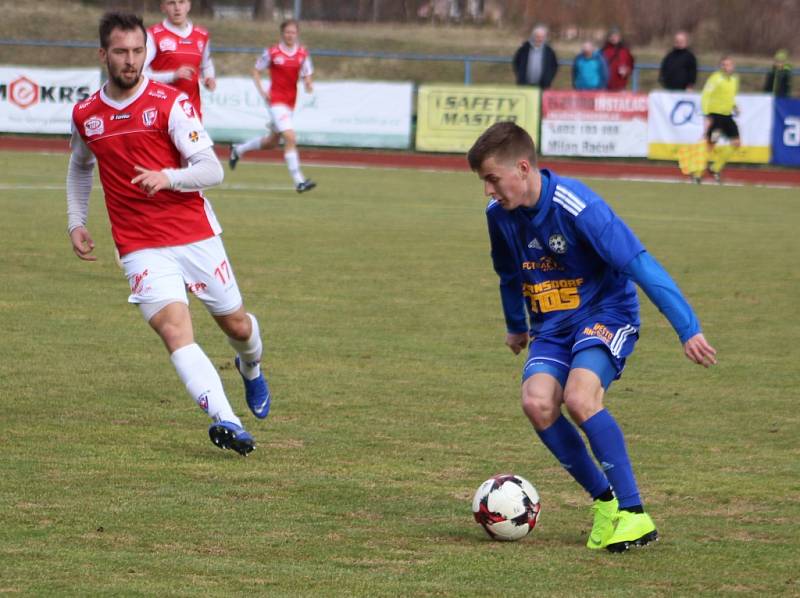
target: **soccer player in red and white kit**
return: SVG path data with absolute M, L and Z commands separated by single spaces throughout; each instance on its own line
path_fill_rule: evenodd
M 209 34 L 206 29 L 193 24 L 188 18 L 191 7 L 191 0 L 162 0 L 161 9 L 166 16 L 162 23 L 147 28 L 147 53 L 145 61 L 145 75 L 150 79 L 171 85 L 186 93 L 200 118 L 202 119 L 201 103 L 199 86 L 201 82 L 210 92 L 216 89 L 215 70 L 210 54 Z
M 262 344 L 257 319 L 245 311 L 234 274 L 220 237 L 221 229 L 211 206 L 200 190 L 221 183 L 224 172 L 212 148 L 213 144 L 186 95 L 176 89 L 141 76 L 145 58 L 145 30 L 140 18 L 132 14 L 108 13 L 100 20 L 100 60 L 107 68 L 108 80 L 104 87 L 74 107 L 70 159 L 67 178 L 68 229 L 74 252 L 81 260 L 94 261 L 94 243 L 86 225 L 95 162 L 98 166 L 112 233 L 131 291 L 127 301 L 137 306 L 168 349 L 172 363 L 191 397 L 213 420 L 208 433 L 215 445 L 247 455 L 256 444 L 230 406 L 215 366 L 195 342 L 187 297 L 187 290 L 204 304 L 236 352 L 235 362 L 244 381 L 247 404 L 258 419 L 267 417 L 270 405 L 269 389 L 260 367 Z
M 298 193 L 303 193 L 312 189 L 317 185 L 314 181 L 305 178 L 301 170 L 294 127 L 292 118 L 297 96 L 298 79 L 302 78 L 307 93 L 312 93 L 313 89 L 312 80 L 313 66 L 307 49 L 298 42 L 299 26 L 296 20 L 287 20 L 280 25 L 281 39 L 280 43 L 266 49 L 256 62 L 253 72 L 253 78 L 260 95 L 266 100 L 271 119 L 269 135 L 257 137 L 240 144 L 234 144 L 231 148 L 229 163 L 230 168 L 234 169 L 239 159 L 249 151 L 276 147 L 282 138 L 284 143 L 284 158 Z M 271 81 L 269 89 L 265 90 L 262 84 L 261 75 L 269 69 Z

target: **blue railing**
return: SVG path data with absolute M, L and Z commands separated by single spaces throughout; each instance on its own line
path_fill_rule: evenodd
M 361 58 L 368 59 L 451 62 L 461 62 L 464 66 L 464 85 L 472 84 L 472 63 L 511 65 L 511 57 L 470 55 L 398 53 L 366 51 L 328 50 L 314 48 L 312 55 L 339 58 Z M 82 49 L 97 49 L 97 42 L 61 40 L 38 40 L 0 39 L 0 46 L 56 47 Z M 645 70 L 658 70 L 661 65 L 652 63 L 635 64 L 631 79 L 631 87 L 634 92 L 639 90 L 641 72 Z M 213 46 L 213 53 L 260 54 L 264 48 L 255 47 Z M 771 70 L 766 67 L 743 67 L 736 67 L 739 74 L 766 74 Z M 716 66 L 701 66 L 697 69 L 702 72 L 711 72 L 718 70 Z M 560 67 L 572 67 L 572 60 L 559 60 Z M 793 69 L 792 74 L 800 77 L 800 69 Z

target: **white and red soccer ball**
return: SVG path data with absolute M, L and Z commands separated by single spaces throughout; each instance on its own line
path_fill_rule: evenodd
M 536 526 L 541 510 L 539 494 L 531 483 L 520 476 L 511 474 L 499 474 L 482 483 L 474 495 L 472 506 L 473 515 L 475 519 L 492 539 L 504 541 L 515 541 L 527 535 Z

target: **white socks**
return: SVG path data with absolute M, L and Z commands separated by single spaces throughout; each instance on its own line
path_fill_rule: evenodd
M 192 398 L 215 422 L 226 421 L 241 425 L 241 421 L 234 413 L 226 397 L 219 374 L 213 364 L 197 344 L 193 343 L 177 350 L 171 354 L 170 358 L 180 378 Z
M 299 156 L 297 150 L 292 150 L 284 152 L 284 158 L 295 185 L 298 185 L 306 180 L 300 169 Z
M 241 157 L 246 153 L 250 151 L 262 149 L 261 148 L 262 137 L 257 137 L 247 141 L 243 143 L 234 145 L 234 148 L 237 154 Z
M 261 341 L 259 325 L 257 320 L 251 313 L 246 314 L 250 318 L 252 325 L 252 331 L 249 339 L 245 341 L 239 341 L 232 338 L 228 337 L 228 342 L 236 351 L 240 359 L 239 367 L 240 371 L 245 378 L 249 380 L 255 379 L 260 373 L 260 364 L 263 346 Z

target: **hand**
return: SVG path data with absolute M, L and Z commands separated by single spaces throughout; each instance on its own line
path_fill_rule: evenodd
M 204 81 L 204 85 L 208 90 L 212 92 L 215 91 L 216 87 L 216 82 L 215 78 L 211 77 L 207 77 Z
M 140 173 L 131 180 L 131 183 L 138 186 L 147 193 L 148 197 L 152 197 L 156 193 L 164 189 L 168 189 L 171 187 L 170 182 L 166 174 L 161 171 L 151 170 L 146 169 L 140 166 L 135 166 L 135 170 Z
M 307 94 L 312 94 L 313 92 L 313 84 L 309 82 L 310 83 L 305 83 L 304 87 Z
M 74 253 L 81 259 L 87 261 L 96 261 L 98 257 L 91 255 L 91 253 L 95 246 L 94 242 L 86 228 L 81 226 L 75 228 L 69 233 Z
M 738 106 L 736 105 L 735 104 L 732 110 L 732 116 L 737 117 L 739 116 L 741 112 Z
M 518 354 L 527 347 L 529 336 L 527 332 L 523 333 L 507 333 L 505 343 L 516 356 Z
M 194 68 L 187 66 L 182 66 L 175 70 L 174 79 L 184 79 L 189 80 L 193 79 L 195 72 L 196 72 Z
M 702 333 L 698 333 L 684 343 L 684 350 L 686 357 L 695 363 L 703 366 L 707 368 L 717 363 L 716 356 L 716 351 L 706 340 Z

